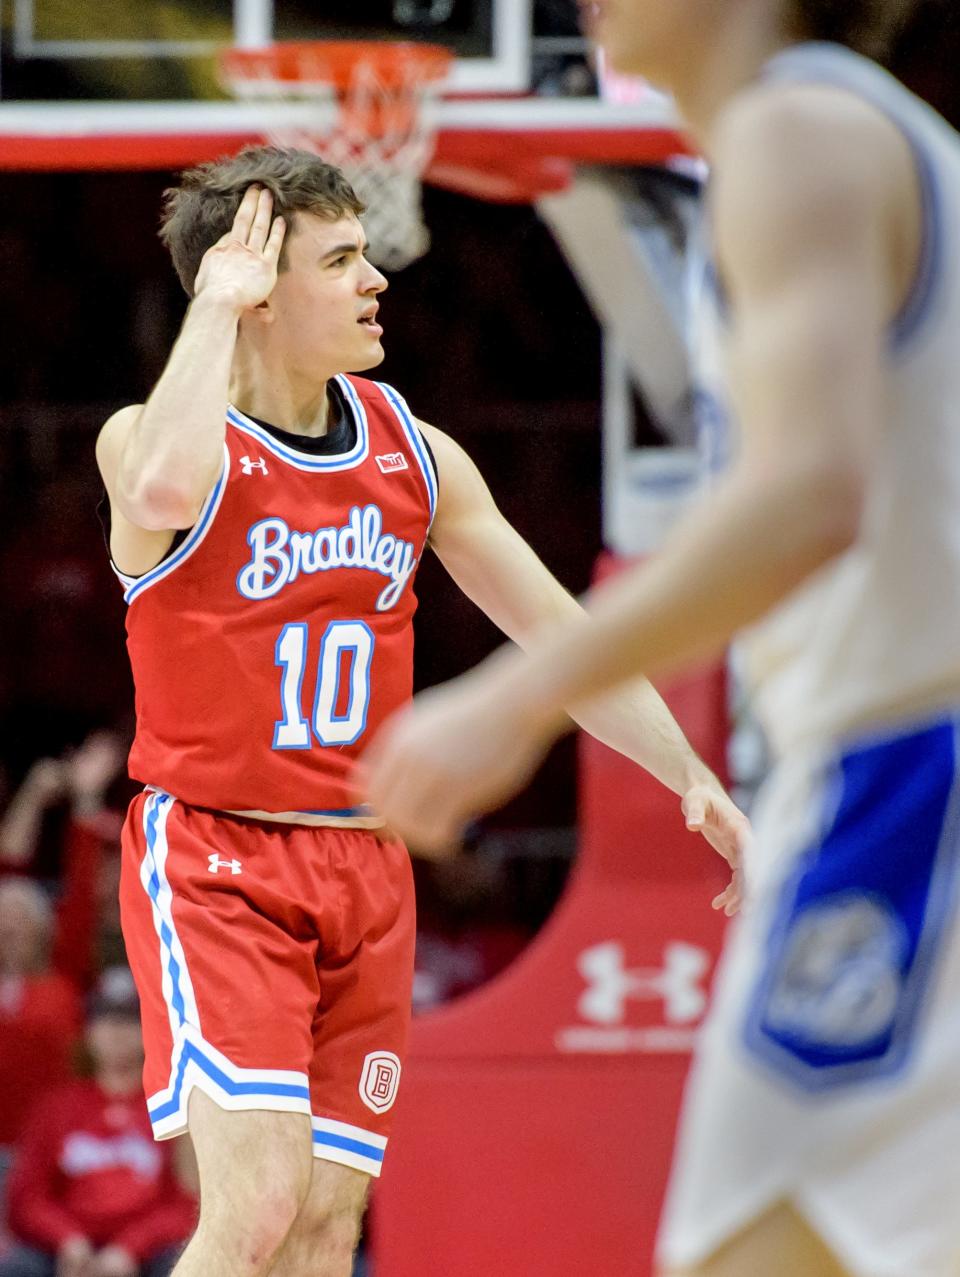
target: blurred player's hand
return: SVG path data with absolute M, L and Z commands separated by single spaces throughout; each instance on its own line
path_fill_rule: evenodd
M 358 786 L 388 827 L 420 854 L 445 855 L 457 847 L 463 826 L 475 815 L 501 805 L 525 783 L 547 750 L 552 733 L 537 732 L 530 723 L 519 726 L 498 702 L 481 673 L 475 672 L 418 696 L 412 706 L 393 715 L 379 731 L 358 769 Z
M 725 890 L 712 901 L 712 907 L 731 917 L 741 907 L 744 897 L 743 854 L 751 832 L 750 822 L 723 790 L 703 784 L 692 786 L 682 797 L 681 807 L 688 829 L 700 833 L 716 851 L 726 859 L 732 870 L 731 881 Z
M 92 1271 L 95 1277 L 137 1277 L 139 1266 L 135 1258 L 122 1248 L 117 1246 L 108 1246 L 100 1251 L 94 1259 Z
M 262 187 L 251 186 L 243 197 L 230 230 L 204 254 L 195 282 L 195 297 L 214 295 L 229 301 L 240 309 L 251 309 L 261 304 L 271 293 L 276 283 L 279 257 L 287 225 L 282 217 L 272 218 L 273 202 L 271 193 Z
M 92 1277 L 92 1263 L 94 1252 L 90 1242 L 84 1237 L 77 1235 L 66 1240 L 58 1249 L 56 1261 L 56 1277 Z

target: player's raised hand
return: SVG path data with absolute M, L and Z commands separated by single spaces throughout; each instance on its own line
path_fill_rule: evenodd
M 751 832 L 750 822 L 722 789 L 700 784 L 694 786 L 683 795 L 681 807 L 689 830 L 701 833 L 711 846 L 728 862 L 732 870 L 731 881 L 722 893 L 713 900 L 712 907 L 731 916 L 739 910 L 744 898 L 743 854 Z
M 244 194 L 230 230 L 204 254 L 195 282 L 195 296 L 216 294 L 232 302 L 240 309 L 251 309 L 261 304 L 271 293 L 276 283 L 279 257 L 287 225 L 282 217 L 273 218 L 273 200 L 269 190 L 252 185 Z
M 500 805 L 523 785 L 539 763 L 549 743 L 549 736 L 517 726 L 502 709 L 479 672 L 475 672 L 418 696 L 412 705 L 389 719 L 364 755 L 357 784 L 375 810 L 385 818 L 388 827 L 418 852 L 442 856 L 456 848 L 463 826 L 475 815 Z

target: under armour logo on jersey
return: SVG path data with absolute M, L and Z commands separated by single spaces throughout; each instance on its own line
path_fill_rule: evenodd
M 706 1008 L 707 996 L 701 982 L 709 967 L 710 959 L 707 950 L 681 942 L 666 944 L 663 968 L 626 969 L 623 945 L 609 941 L 584 951 L 578 959 L 578 970 L 589 986 L 579 1000 L 578 1011 L 583 1018 L 599 1024 L 617 1024 L 625 1019 L 627 999 L 663 999 L 666 1020 L 674 1024 L 691 1022 L 699 1018 Z
M 239 875 L 242 871 L 242 866 L 240 861 L 235 859 L 227 860 L 223 860 L 218 853 L 213 853 L 208 858 L 208 872 L 214 874 L 218 873 L 221 869 L 228 869 L 232 875 Z
M 375 456 L 376 463 L 383 474 L 405 471 L 409 468 L 406 456 L 401 452 L 392 453 Z
M 259 470 L 265 475 L 269 473 L 265 459 L 260 457 L 255 461 L 250 458 L 248 454 L 240 458 L 240 462 L 243 474 L 248 476 L 252 474 L 254 470 Z

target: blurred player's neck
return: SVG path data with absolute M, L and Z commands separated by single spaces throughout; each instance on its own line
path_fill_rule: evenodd
M 275 363 L 261 350 L 252 350 L 238 343 L 230 384 L 230 400 L 241 412 L 289 432 L 318 437 L 327 433 L 330 416 L 327 379 L 319 380 L 314 376 L 303 376 L 281 363 Z
M 709 158 L 710 142 L 717 119 L 734 96 L 757 78 L 766 62 L 776 53 L 791 43 L 783 28 L 780 16 L 768 0 L 759 0 L 754 4 L 745 5 L 735 17 L 728 16 L 718 21 L 714 29 L 702 32 L 701 37 L 688 43 L 675 64 L 664 70 L 665 87 L 673 93 L 685 123 Z

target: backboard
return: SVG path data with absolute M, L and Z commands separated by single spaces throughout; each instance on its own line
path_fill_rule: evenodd
M 287 126 L 315 125 L 311 104 L 233 102 L 217 81 L 215 51 L 230 44 L 253 47 L 289 39 L 403 39 L 445 44 L 456 58 L 439 110 L 437 151 L 429 179 L 486 199 L 525 200 L 565 186 L 573 164 L 659 164 L 687 150 L 668 104 L 654 94 L 638 104 L 606 101 L 597 91 L 596 68 L 587 42 L 578 30 L 576 0 L 413 0 L 191 0 L 110 0 L 109 4 L 76 5 L 75 0 L 0 0 L 0 167 L 29 169 L 178 168 L 230 151 Z
M 529 87 L 533 0 L 363 0 L 362 5 L 353 0 L 285 0 L 113 0 L 109 3 L 77 4 L 72 0 L 0 0 L 4 26 L 0 46 L 0 99 L 7 102 L 30 100 L 187 100 L 222 96 L 212 71 L 212 54 L 225 44 L 259 47 L 277 40 L 412 40 L 447 45 L 457 58 L 448 89 L 455 93 L 521 93 Z

